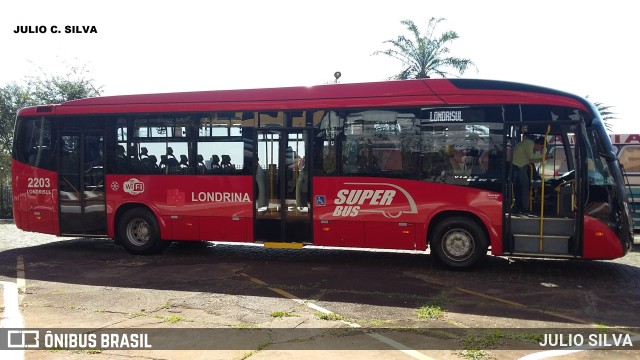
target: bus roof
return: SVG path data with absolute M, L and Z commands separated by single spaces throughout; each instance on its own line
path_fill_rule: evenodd
M 418 79 L 363 83 L 316 85 L 318 86 L 187 92 L 129 95 L 97 97 L 70 101 L 61 104 L 29 107 L 20 110 L 18 116 L 53 114 L 87 114 L 200 111 L 238 111 L 320 109 L 332 108 L 426 106 L 473 104 L 503 104 L 528 103 L 562 105 L 588 109 L 585 100 L 574 95 L 547 88 L 518 83 L 489 80 L 465 79 Z

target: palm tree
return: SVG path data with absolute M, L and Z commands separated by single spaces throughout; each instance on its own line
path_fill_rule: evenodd
M 451 76 L 456 76 L 446 71 L 447 68 L 452 68 L 462 75 L 471 66 L 475 67 L 475 64 L 469 59 L 460 58 L 447 56 L 451 50 L 446 45 L 459 37 L 455 31 L 449 31 L 443 32 L 438 38 L 435 32 L 436 26 L 446 18 L 431 18 L 428 23 L 426 31 L 422 37 L 414 22 L 410 20 L 402 20 L 401 23 L 413 34 L 413 40 L 401 35 L 394 39 L 383 41 L 392 45 L 392 47 L 384 51 L 375 51 L 373 55 L 383 54 L 392 57 L 401 61 L 403 65 L 403 70 L 398 74 L 392 77 L 399 80 L 406 79 L 430 78 L 432 74 L 436 74 L 442 77 Z
M 605 127 L 608 131 L 613 133 L 613 125 L 611 121 L 612 120 L 617 119 L 614 112 L 610 110 L 613 106 L 608 106 L 598 102 L 594 103 L 594 104 L 598 110 L 601 116 L 601 117 L 605 124 Z
M 593 102 L 593 104 L 597 109 L 605 125 L 606 130 L 613 133 L 613 125 L 611 120 L 618 119 L 615 112 L 612 111 L 613 106 L 609 106 L 604 104 L 600 102 Z M 588 99 L 589 97 L 587 94 L 586 98 Z

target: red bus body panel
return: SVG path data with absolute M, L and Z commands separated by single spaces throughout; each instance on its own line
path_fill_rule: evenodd
M 14 160 L 12 163 L 12 177 L 13 181 L 12 186 L 14 190 L 14 215 L 16 226 L 21 229 L 37 232 L 59 235 L 58 210 L 58 178 L 56 172 L 38 168 L 23 164 Z
M 426 250 L 427 225 L 434 216 L 445 211 L 454 211 L 472 214 L 488 228 L 493 252 L 498 254 L 502 252 L 501 240 L 502 224 L 501 226 L 502 195 L 498 193 L 453 185 L 396 179 L 357 177 L 318 177 L 313 179 L 314 223 L 314 241 L 315 245 L 365 247 Z
M 584 219 L 583 253 L 583 259 L 612 259 L 621 257 L 625 255 L 625 252 L 618 238 L 606 224 L 585 214 Z
M 230 241 L 252 241 L 253 211 L 253 181 L 251 176 L 209 176 L 195 175 L 191 176 L 171 175 L 106 175 L 107 191 L 107 208 L 108 236 L 113 238 L 116 224 L 115 214 L 121 207 L 132 203 L 145 205 L 154 213 L 159 221 L 161 236 L 164 240 L 207 240 Z

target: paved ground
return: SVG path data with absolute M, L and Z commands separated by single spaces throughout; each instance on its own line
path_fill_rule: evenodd
M 131 351 L 119 350 L 48 350 L 28 351 L 24 354 L 27 359 L 72 358 L 145 358 L 164 359 L 185 358 L 222 359 L 323 358 L 360 359 L 369 358 L 394 359 L 433 358 L 437 359 L 518 358 L 545 350 L 529 339 L 540 340 L 541 328 L 555 334 L 562 329 L 571 329 L 586 336 L 603 332 L 618 333 L 612 329 L 640 327 L 637 310 L 640 305 L 640 253 L 635 251 L 616 261 L 572 261 L 525 259 L 489 258 L 483 266 L 471 272 L 451 272 L 437 268 L 428 255 L 406 252 L 352 251 L 305 248 L 301 250 L 278 250 L 218 243 L 175 244 L 163 254 L 149 257 L 133 256 L 104 239 L 70 239 L 23 232 L 11 224 L 0 224 L 0 279 L 21 289 L 19 308 L 25 328 L 120 329 L 163 329 L 166 342 L 155 341 L 153 349 Z M 598 350 L 571 354 L 564 357 L 573 359 L 640 358 L 640 350 Z M 165 345 L 172 349 L 202 347 L 216 350 L 159 350 Z M 369 333 L 350 330 L 357 326 L 373 329 Z M 4 307 L 3 321 L 9 317 Z M 22 355 L 15 350 L 10 356 Z

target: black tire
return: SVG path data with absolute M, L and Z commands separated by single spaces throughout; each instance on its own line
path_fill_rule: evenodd
M 120 219 L 118 225 L 118 239 L 120 244 L 129 252 L 136 255 L 148 255 L 157 253 L 165 249 L 171 243 L 168 241 L 161 241 L 159 227 L 154 215 L 147 210 L 142 208 L 134 208 L 124 213 Z
M 453 217 L 442 220 L 433 230 L 433 235 L 430 242 L 431 248 L 431 253 L 440 264 L 449 269 L 456 270 L 464 270 L 469 269 L 477 265 L 486 255 L 488 247 L 488 242 L 487 237 L 483 229 L 477 222 L 465 217 Z

